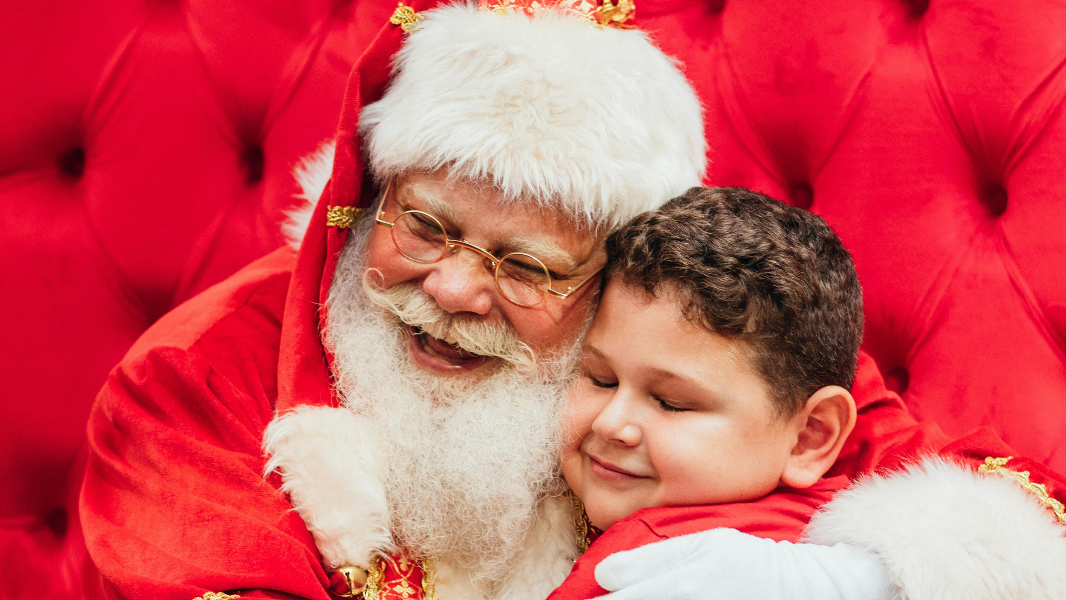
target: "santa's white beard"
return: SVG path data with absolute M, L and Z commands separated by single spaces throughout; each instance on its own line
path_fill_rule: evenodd
M 560 442 L 559 416 L 576 355 L 576 343 L 553 357 L 540 357 L 535 367 L 502 363 L 490 376 L 478 378 L 437 376 L 415 365 L 407 348 L 407 335 L 399 319 L 370 300 L 364 288 L 364 231 L 359 231 L 341 254 L 329 297 L 326 343 L 335 356 L 336 385 L 346 407 L 369 420 L 383 441 L 379 456 L 395 541 L 417 557 L 445 561 L 469 571 L 472 583 L 488 589 L 503 578 L 535 519 L 537 505 L 545 496 L 558 494 L 563 488 L 558 468 Z M 391 298 L 410 296 L 410 289 Z M 440 331 L 427 323 L 426 331 Z

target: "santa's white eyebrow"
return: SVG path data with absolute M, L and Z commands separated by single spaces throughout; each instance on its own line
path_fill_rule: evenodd
M 447 221 L 449 225 L 460 228 L 462 227 L 462 222 L 458 215 L 450 204 L 436 196 L 424 186 L 418 183 L 413 183 L 404 187 L 404 191 L 409 198 L 417 201 L 423 206 L 418 209 L 429 213 L 440 219 Z
M 514 238 L 507 241 L 507 247 L 509 252 L 522 252 L 533 256 L 546 263 L 547 266 L 559 275 L 565 275 L 572 271 L 578 266 L 574 258 L 568 253 L 557 247 L 539 240 L 526 238 Z

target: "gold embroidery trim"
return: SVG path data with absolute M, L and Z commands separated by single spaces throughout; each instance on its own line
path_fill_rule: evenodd
M 241 595 L 232 595 L 220 592 L 208 592 L 192 600 L 232 600 L 239 599 Z
M 413 599 L 430 600 L 438 600 L 435 588 L 435 580 L 431 566 L 425 561 L 420 565 L 423 574 L 421 580 L 416 584 L 409 579 L 411 568 L 410 559 L 401 555 L 397 564 L 391 557 L 380 557 L 372 563 L 368 571 L 367 581 L 362 593 L 363 600 L 385 600 L 389 593 L 396 595 L 405 600 Z M 400 580 L 385 582 L 386 561 L 392 565 L 394 571 L 400 575 Z M 417 594 L 421 590 L 421 597 Z
M 635 0 L 603 0 L 599 6 L 595 6 L 599 0 L 563 0 L 557 4 L 552 3 L 555 9 L 570 13 L 583 19 L 591 25 L 600 29 L 611 27 L 626 29 L 634 27 L 631 22 L 636 13 Z M 512 11 L 523 12 L 532 17 L 549 8 L 537 1 L 517 3 L 516 0 L 490 0 L 480 5 L 479 10 L 490 10 L 495 13 L 508 16 Z
M 338 227 L 344 229 L 350 228 L 355 224 L 365 211 L 365 208 L 333 206 L 328 206 L 327 211 L 327 226 L 332 227 Z
M 389 20 L 391 24 L 400 26 L 401 30 L 405 33 L 410 33 L 419 22 L 423 20 L 422 16 L 416 13 L 412 7 L 407 6 L 400 2 Z
M 1053 512 L 1060 523 L 1066 525 L 1066 508 L 1063 503 L 1050 496 L 1045 485 L 1031 482 L 1029 471 L 1016 471 L 1005 468 L 1007 463 L 1014 457 L 986 457 L 984 463 L 978 467 L 978 472 L 993 473 L 1013 478 L 1025 489 L 1036 496 L 1038 500 Z

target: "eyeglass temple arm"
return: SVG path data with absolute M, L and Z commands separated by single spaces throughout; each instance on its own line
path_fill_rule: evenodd
M 394 223 L 391 223 L 384 220 L 385 210 L 385 205 L 387 201 L 389 192 L 391 188 L 392 180 L 390 177 L 382 194 L 378 212 L 375 219 L 377 224 L 390 228 L 394 228 Z
M 570 286 L 566 292 L 560 292 L 549 287 L 547 292 L 559 298 L 564 299 L 585 285 L 598 275 L 605 269 L 601 267 L 584 280 L 575 286 Z

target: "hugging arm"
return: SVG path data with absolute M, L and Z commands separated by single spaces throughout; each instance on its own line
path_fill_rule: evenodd
M 666 599 L 689 600 L 737 600 L 755 598 L 766 600 L 888 600 L 893 597 L 885 569 L 875 555 L 849 545 L 822 546 L 779 542 L 742 533 L 733 529 L 721 528 L 679 537 L 613 555 L 601 562 L 596 571 L 597 580 L 603 588 L 613 592 L 605 597 L 610 600 Z
M 824 506 L 807 527 L 807 544 L 768 541 L 724 528 L 668 540 L 608 557 L 596 568 L 597 581 L 612 593 L 609 600 L 652 598 L 659 600 L 719 600 L 748 598 L 857 600 L 898 598 L 909 600 L 939 599 L 1066 598 L 1066 527 L 1055 514 L 1055 496 L 1063 494 L 1062 482 L 1033 463 L 1023 464 L 1031 483 L 1042 483 L 1044 492 L 1020 485 L 1021 471 L 975 467 L 934 457 L 912 467 L 889 475 L 865 478 Z

